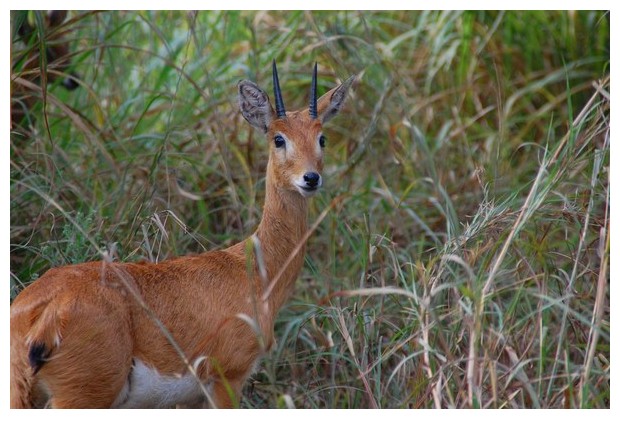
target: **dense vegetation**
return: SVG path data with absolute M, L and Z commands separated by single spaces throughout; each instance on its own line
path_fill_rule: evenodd
M 58 30 L 71 47 L 71 60 L 82 86 L 70 93 L 54 81 L 25 119 L 11 130 L 11 298 L 50 267 L 98 259 L 104 251 L 123 261 L 159 259 L 228 246 L 251 233 L 260 218 L 267 153 L 264 140 L 240 117 L 236 100 L 236 81 L 247 77 L 270 91 L 270 62 L 277 58 L 287 108 L 306 105 L 312 65 L 318 60 L 320 94 L 355 72 L 361 76 L 344 112 L 327 127 L 325 188 L 311 203 L 311 222 L 326 210 L 309 243 L 306 264 L 291 301 L 283 310 L 276 326 L 277 343 L 246 387 L 242 407 L 354 408 L 461 407 L 610 407 L 609 239 L 610 15 L 604 12 L 423 12 L 73 12 Z M 13 30 L 12 79 L 28 79 L 40 69 L 27 69 L 19 58 L 38 47 L 34 38 L 25 43 Z M 44 22 L 32 13 L 27 17 L 36 27 Z

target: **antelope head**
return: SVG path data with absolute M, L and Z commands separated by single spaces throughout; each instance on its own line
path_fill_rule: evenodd
M 268 95 L 256 84 L 247 80 L 240 81 L 238 85 L 240 110 L 245 119 L 254 127 L 265 133 L 270 147 L 269 163 L 267 169 L 267 178 L 276 189 L 298 193 L 305 197 L 313 196 L 322 185 L 323 155 L 326 139 L 322 132 L 323 125 L 341 110 L 348 91 L 354 80 L 355 75 L 317 99 L 317 66 L 314 67 L 308 107 L 298 111 L 286 111 L 283 102 L 275 60 L 272 65 L 275 108 L 271 105 Z

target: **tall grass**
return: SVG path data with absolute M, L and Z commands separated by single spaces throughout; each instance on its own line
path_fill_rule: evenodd
M 354 72 L 362 76 L 344 113 L 329 125 L 325 190 L 310 204 L 312 220 L 334 203 L 310 240 L 304 271 L 276 326 L 277 347 L 267 355 L 245 389 L 242 407 L 355 408 L 363 407 L 606 408 L 610 405 L 609 242 L 609 14 L 601 12 L 396 12 L 297 12 L 74 12 L 65 26 L 82 87 L 71 94 L 52 84 L 49 101 L 33 107 L 34 122 L 23 122 L 11 131 L 11 297 L 50 267 L 100 258 L 103 251 L 121 260 L 161 260 L 172 256 L 224 247 L 250 235 L 260 218 L 267 153 L 264 141 L 243 120 L 236 105 L 236 81 L 246 77 L 270 88 L 269 63 L 277 59 L 287 106 L 305 105 L 312 63 L 318 60 L 320 93 Z M 34 48 L 14 39 L 12 56 Z M 18 79 L 24 72 L 16 64 L 11 76 Z

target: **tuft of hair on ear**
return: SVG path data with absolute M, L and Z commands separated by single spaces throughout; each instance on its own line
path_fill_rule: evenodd
M 254 83 L 248 80 L 241 80 L 238 84 L 239 98 L 238 96 L 240 110 L 244 118 L 253 126 L 265 132 L 266 132 L 273 116 L 273 109 L 269 101 L 268 95 Z
M 331 97 L 331 104 L 338 106 L 338 111 L 341 108 L 348 94 L 350 88 L 355 81 L 356 81 L 357 75 L 352 75 L 335 90 Z
M 357 75 L 352 75 L 345 81 L 342 84 L 323 95 L 319 100 L 319 115 L 321 118 L 322 123 L 325 123 L 339 113 L 343 106 L 350 88 L 357 78 Z

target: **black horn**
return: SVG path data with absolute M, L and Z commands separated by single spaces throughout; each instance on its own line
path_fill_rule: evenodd
M 276 113 L 278 118 L 282 117 L 286 117 L 286 113 L 279 84 L 278 74 L 277 72 L 276 63 L 274 59 L 272 68 L 273 70 L 273 80 L 274 92 L 276 108 Z
M 315 119 L 318 117 L 317 108 L 317 63 L 315 62 L 312 79 L 310 99 L 309 108 L 309 113 L 311 118 Z

